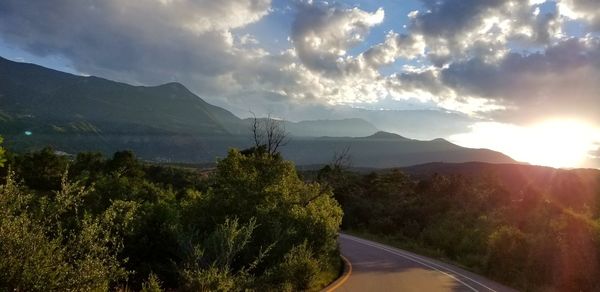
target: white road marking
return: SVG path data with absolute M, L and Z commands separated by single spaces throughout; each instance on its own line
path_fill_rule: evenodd
M 469 285 L 455 276 L 437 268 L 440 268 L 464 278 L 477 284 L 482 287 L 494 292 L 498 292 L 482 283 L 471 278 L 463 274 L 443 266 L 435 263 L 424 258 L 417 257 L 409 254 L 403 253 L 399 250 L 389 248 L 386 246 L 368 241 L 352 236 L 344 234 L 339 235 L 353 241 L 366 245 L 380 249 L 404 258 L 420 264 L 435 270 L 459 282 L 473 291 L 480 291 Z

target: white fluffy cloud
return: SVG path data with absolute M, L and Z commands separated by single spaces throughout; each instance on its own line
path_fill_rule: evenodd
M 384 12 L 381 8 L 373 12 L 364 11 L 357 8 L 347 8 L 316 3 L 300 3 L 297 7 L 297 13 L 292 28 L 291 38 L 293 47 L 279 54 L 267 55 L 245 60 L 248 66 L 240 66 L 240 70 L 234 73 L 234 79 L 240 87 L 258 93 L 268 91 L 271 101 L 283 101 L 294 104 L 307 102 L 326 105 L 333 105 L 376 102 L 387 95 L 384 78 L 377 72 L 378 67 L 393 61 L 398 55 L 420 50 L 410 43 L 414 39 L 390 33 L 386 42 L 354 57 L 346 52 L 364 40 L 371 28 L 381 23 L 384 17 Z
M 371 28 L 381 23 L 384 18 L 384 12 L 381 8 L 372 13 L 355 8 L 349 9 L 318 4 L 303 3 L 298 5 L 298 13 L 293 24 L 291 36 L 296 50 L 304 65 L 311 69 L 331 73 L 339 73 L 339 60 L 344 57 L 349 49 L 363 41 Z
M 401 35 L 391 32 L 387 34 L 385 41 L 372 47 L 358 57 L 365 59 L 364 60 L 367 64 L 373 68 L 376 68 L 393 63 L 399 58 L 409 59 L 424 55 L 426 46 L 422 36 L 418 35 Z
M 541 13 L 539 9 L 539 3 L 530 1 L 496 0 L 485 1 L 475 0 L 422 0 L 425 7 L 423 10 L 413 12 L 408 16 L 411 20 L 410 29 L 415 34 L 423 35 L 426 40 L 428 53 L 432 62 L 440 67 L 459 58 L 468 58 L 474 56 L 484 57 L 492 61 L 501 57 L 509 51 L 507 44 L 512 41 L 516 41 L 526 44 L 546 44 L 561 35 L 561 20 L 556 13 Z

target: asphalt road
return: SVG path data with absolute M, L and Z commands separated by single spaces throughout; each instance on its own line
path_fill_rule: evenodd
M 340 234 L 339 239 L 342 253 L 351 265 L 351 273 L 334 291 L 413 291 L 417 292 L 454 291 L 495 291 L 502 292 L 515 290 L 489 280 L 483 277 L 453 266 L 409 252 L 401 250 L 349 235 Z

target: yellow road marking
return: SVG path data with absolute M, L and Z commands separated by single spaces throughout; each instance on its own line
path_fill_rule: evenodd
M 324 291 L 327 292 L 331 292 L 335 290 L 345 283 L 351 274 L 352 272 L 352 265 L 348 259 L 342 255 L 341 256 L 345 264 L 345 265 L 348 269 L 341 278 L 336 281 L 333 285 L 333 286 L 329 287 Z

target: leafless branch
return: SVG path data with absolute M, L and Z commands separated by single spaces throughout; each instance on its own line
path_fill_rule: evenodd
M 261 146 L 262 144 L 263 137 L 263 133 L 260 128 L 260 122 L 256 116 L 252 111 L 251 113 L 253 116 L 253 121 L 251 126 L 252 136 L 253 134 L 254 146 L 257 148 Z
M 340 169 L 347 168 L 351 166 L 351 160 L 350 149 L 351 149 L 350 145 L 346 145 L 341 151 L 336 151 L 332 160 L 330 164 L 333 169 Z
M 251 128 L 253 134 L 254 144 L 255 148 L 264 147 L 268 154 L 275 155 L 281 147 L 285 146 L 289 141 L 288 134 L 285 129 L 285 123 L 272 118 L 270 113 L 265 120 L 260 120 L 252 113 L 254 117 Z

